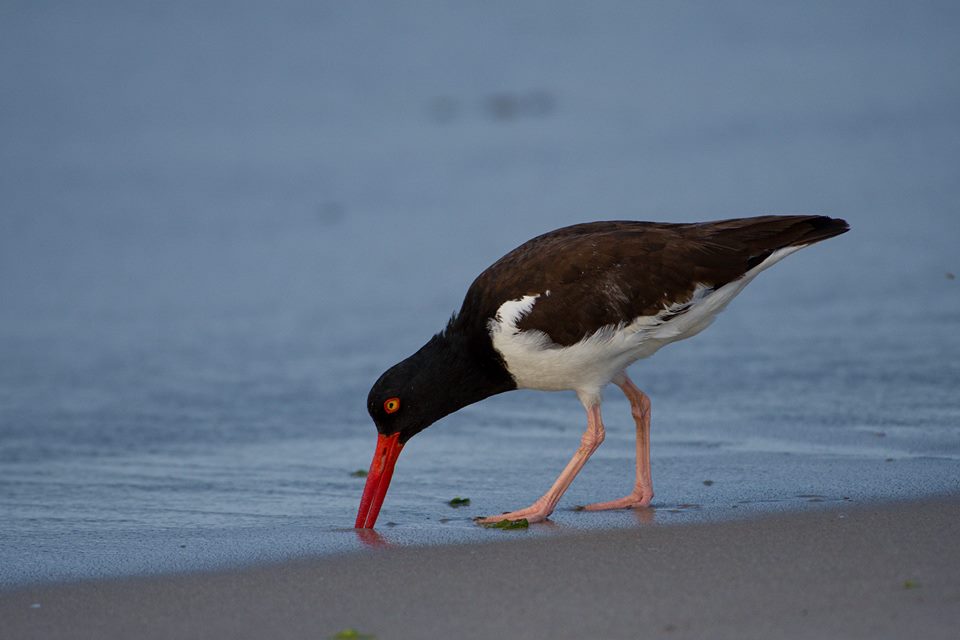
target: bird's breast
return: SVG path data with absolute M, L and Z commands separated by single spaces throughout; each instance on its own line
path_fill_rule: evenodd
M 487 325 L 493 346 L 499 352 L 518 387 L 545 390 L 568 390 L 587 391 L 598 390 L 611 381 L 614 376 L 635 360 L 644 356 L 644 344 L 648 339 L 635 322 L 603 327 L 570 346 L 560 346 L 551 339 L 548 328 L 520 330 L 517 326 L 520 319 L 532 310 L 541 294 L 536 294 L 504 302 Z

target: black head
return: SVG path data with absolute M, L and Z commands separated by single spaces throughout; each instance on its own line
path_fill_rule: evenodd
M 442 398 L 448 391 L 438 384 L 431 369 L 440 363 L 423 362 L 416 354 L 384 372 L 369 391 L 367 402 L 368 410 L 379 434 L 388 435 L 399 434 L 399 440 L 403 443 L 450 412 L 441 410 Z
M 491 375 L 490 364 L 476 357 L 461 341 L 444 334 L 438 334 L 413 355 L 387 370 L 374 384 L 368 396 L 368 410 L 380 434 L 385 435 L 399 434 L 399 441 L 403 443 L 441 418 L 475 402 L 513 387 L 512 381 L 502 368 Z
M 384 373 L 373 386 L 368 396 L 368 410 L 378 429 L 377 445 L 367 478 L 355 525 L 359 528 L 372 528 L 376 521 L 400 451 L 409 439 L 441 418 L 463 407 L 495 394 L 515 388 L 515 383 L 494 351 L 485 333 L 474 333 L 481 339 L 471 339 L 467 333 L 454 329 L 452 320 L 446 331 L 435 336 L 417 352 Z

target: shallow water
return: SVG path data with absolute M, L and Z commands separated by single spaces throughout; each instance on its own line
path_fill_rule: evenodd
M 201 568 L 351 550 L 378 543 L 419 544 L 499 539 L 591 528 L 655 525 L 960 491 L 960 280 L 960 175 L 960 87 L 952 72 L 960 61 L 957 12 L 933 5 L 811 4 L 796 8 L 629 5 L 600 14 L 572 4 L 480 9 L 303 6 L 202 10 L 188 3 L 150 10 L 123 2 L 97 13 L 69 3 L 55 9 L 23 4 L 0 19 L 0 73 L 6 88 L 0 119 L 0 504 L 0 587 L 46 580 Z M 365 412 L 366 391 L 382 370 L 419 347 L 455 310 L 472 278 L 493 260 L 534 234 L 582 220 L 617 218 L 690 220 L 799 211 L 848 218 L 854 231 L 791 257 L 754 281 L 709 330 L 632 367 L 632 376 L 653 400 L 654 510 L 581 514 L 574 505 L 620 496 L 632 482 L 633 428 L 626 403 L 613 388 L 603 406 L 608 438 L 571 488 L 550 523 L 515 532 L 480 530 L 471 517 L 525 506 L 546 489 L 576 447 L 585 421 L 574 394 L 510 393 L 462 410 L 423 433 L 405 449 L 380 520 L 380 540 L 350 530 L 364 481 L 349 474 L 370 464 L 375 432 Z M 455 496 L 469 496 L 472 505 L 455 511 L 444 503 Z

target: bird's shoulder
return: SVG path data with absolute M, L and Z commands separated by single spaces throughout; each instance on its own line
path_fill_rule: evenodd
M 480 299 L 488 299 L 497 306 L 504 301 L 528 295 L 542 294 L 545 287 L 559 287 L 594 277 L 611 269 L 620 269 L 627 263 L 650 262 L 669 245 L 675 245 L 681 238 L 672 224 L 626 221 L 605 221 L 579 224 L 558 229 L 533 238 L 506 254 L 481 273 L 472 284 L 468 293 Z
M 532 239 L 502 257 L 477 277 L 467 292 L 459 317 L 485 326 L 504 302 L 530 296 L 539 296 L 533 309 L 520 320 L 519 328 L 543 330 L 557 344 L 571 344 L 604 326 L 621 323 L 642 315 L 651 315 L 675 301 L 689 297 L 698 283 L 698 266 L 712 263 L 710 246 L 691 232 L 690 225 L 632 221 L 606 221 L 580 224 L 555 230 Z M 729 268 L 731 279 L 740 275 Z

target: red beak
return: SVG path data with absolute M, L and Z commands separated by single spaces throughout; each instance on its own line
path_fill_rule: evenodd
M 399 433 L 388 436 L 379 433 L 375 453 L 368 474 L 355 525 L 356 528 L 373 528 L 376 521 L 389 486 L 397 459 L 403 446 L 399 441 Z

